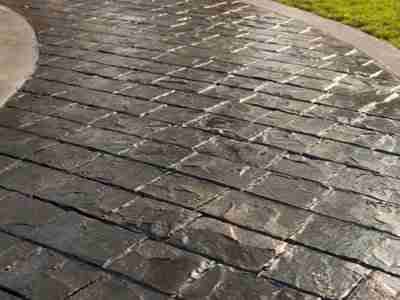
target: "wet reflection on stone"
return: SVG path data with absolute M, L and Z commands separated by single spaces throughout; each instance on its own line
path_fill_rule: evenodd
M 400 81 L 360 51 L 298 21 L 237 1 L 198 0 L 111 1 L 1 0 L 7 5 L 26 16 L 37 32 L 41 48 L 37 71 L 0 113 L 0 298 L 7 300 L 23 298 L 35 300 L 148 299 L 205 299 L 392 300 L 399 298 L 400 251 L 400 168 L 398 139 L 400 124 L 398 105 Z
M 265 276 L 271 277 L 278 280 L 286 282 L 297 287 L 311 292 L 315 292 L 325 297 L 336 299 L 341 299 L 347 295 L 358 282 L 370 272 L 366 269 L 358 265 L 340 260 L 340 259 L 307 249 L 296 247 L 289 247 L 280 259 L 274 262 L 269 270 L 265 272 Z
M 283 242 L 259 234 L 253 233 L 250 236 L 248 231 L 235 226 L 220 222 L 212 219 L 202 218 L 193 223 L 184 230 L 178 232 L 171 238 L 171 242 L 207 256 L 241 268 L 256 271 L 260 271 L 264 264 L 265 264 L 278 253 L 280 249 L 284 246 Z
M 317 300 L 318 298 L 313 296 L 307 295 L 271 281 L 261 278 L 255 278 L 253 274 L 242 272 L 238 272 L 230 268 L 217 265 L 206 271 L 205 274 L 201 274 L 200 278 L 189 283 L 181 290 L 182 296 L 189 299 L 255 299 L 259 300 L 264 299 L 285 299 L 308 300 Z

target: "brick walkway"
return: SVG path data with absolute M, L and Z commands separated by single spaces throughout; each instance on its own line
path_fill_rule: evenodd
M 1 0 L 26 16 L 34 25 L 41 44 L 39 66 L 34 76 L 0 113 L 0 299 L 69 300 L 193 299 L 296 300 L 336 299 L 357 300 L 400 300 L 400 105 L 400 82 L 360 52 L 297 21 L 256 9 L 239 1 L 193 0 L 64 0 Z

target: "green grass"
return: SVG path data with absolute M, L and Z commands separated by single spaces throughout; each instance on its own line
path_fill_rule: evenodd
M 367 33 L 388 41 L 400 49 L 400 0 L 278 0 L 279 2 L 313 12 L 327 18 L 333 19 L 351 26 L 356 27 Z

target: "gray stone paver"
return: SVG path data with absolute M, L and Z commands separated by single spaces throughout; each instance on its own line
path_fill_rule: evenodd
M 36 29 L 41 46 L 38 70 L 0 112 L 0 295 L 4 299 L 58 300 L 125 299 L 351 299 L 395 299 L 399 298 L 400 224 L 399 119 L 397 105 L 400 82 L 360 52 L 300 22 L 266 12 L 238 1 L 203 0 L 199 1 L 157 0 L 113 1 L 69 0 L 59 4 L 48 0 L 20 1 L 0 0 L 26 16 Z

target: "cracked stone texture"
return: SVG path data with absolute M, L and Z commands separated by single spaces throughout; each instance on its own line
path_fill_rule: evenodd
M 101 0 L 0 0 L 26 17 L 36 30 L 41 47 L 37 71 L 0 111 L 0 298 L 8 300 L 208 299 L 393 300 L 400 298 L 400 204 L 399 117 L 400 81 L 361 52 L 298 21 L 238 1 L 204 0 L 105 1 Z

